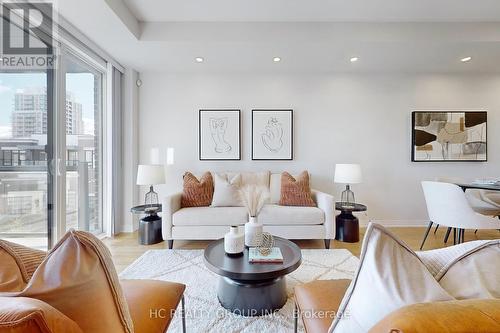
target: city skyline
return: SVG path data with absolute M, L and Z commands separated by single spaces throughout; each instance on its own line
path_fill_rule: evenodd
M 0 138 L 7 138 L 12 137 L 12 116 L 14 109 L 15 93 L 23 90 L 33 90 L 46 89 L 46 78 L 45 73 L 0 73 Z M 66 87 L 69 94 L 75 96 L 76 101 L 82 105 L 83 134 L 93 134 L 94 120 L 94 78 L 92 73 L 66 73 Z

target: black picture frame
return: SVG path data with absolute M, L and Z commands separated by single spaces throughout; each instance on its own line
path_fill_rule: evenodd
M 294 158 L 294 114 L 293 109 L 252 109 L 252 124 L 251 129 L 252 133 L 251 138 L 251 150 L 252 160 L 259 161 L 292 161 Z M 274 112 L 279 113 L 283 112 L 290 113 L 290 153 L 288 157 L 284 158 L 255 158 L 255 135 L 254 130 L 255 132 L 254 120 L 255 114 L 259 112 Z
M 200 161 L 232 161 L 241 160 L 241 118 L 241 109 L 199 109 L 198 124 L 198 156 Z M 237 148 L 238 150 L 237 157 L 233 158 L 204 158 L 202 155 L 202 147 L 203 143 L 202 132 L 202 114 L 205 112 L 211 112 L 215 113 L 220 112 L 233 112 L 237 113 L 238 117 L 238 133 L 237 137 L 238 139 Z
M 434 163 L 451 162 L 468 162 L 483 163 L 488 161 L 488 132 L 487 111 L 481 110 L 476 111 L 456 110 L 452 111 L 448 110 L 419 110 L 411 112 L 411 161 L 418 163 L 429 163 L 436 162 Z M 437 159 L 429 160 L 424 160 L 416 159 L 415 153 L 416 141 L 416 132 L 415 128 L 416 124 L 416 116 L 421 113 L 465 113 L 477 113 L 484 114 L 485 122 L 486 133 L 485 142 L 485 159 L 480 159 L 476 160 L 472 159 L 451 159 L 435 160 Z

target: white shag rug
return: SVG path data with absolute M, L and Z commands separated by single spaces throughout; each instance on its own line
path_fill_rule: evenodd
M 186 308 L 186 320 L 187 332 L 193 333 L 204 332 L 222 333 L 243 332 L 247 333 L 254 332 L 258 333 L 269 332 L 293 332 L 293 295 L 293 288 L 297 285 L 315 280 L 338 279 L 352 279 L 360 260 L 353 255 L 346 249 L 315 250 L 302 250 L 302 264 L 298 269 L 287 276 L 287 284 L 288 300 L 284 307 L 272 315 L 257 317 L 245 317 L 233 314 L 222 307 L 216 298 L 218 275 L 208 270 L 203 261 L 203 250 L 149 250 L 123 271 L 120 275 L 120 279 L 154 279 L 184 283 L 187 287 L 185 294 Z M 181 332 L 181 320 L 176 312 L 176 316 L 170 325 L 169 332 Z M 299 319 L 299 333 L 304 331 Z

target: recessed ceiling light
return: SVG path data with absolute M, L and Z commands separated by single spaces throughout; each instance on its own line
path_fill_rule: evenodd
M 355 62 L 359 60 L 359 58 L 357 57 L 352 57 L 351 59 L 350 57 L 350 62 Z
M 204 58 L 200 57 L 196 57 L 195 60 L 196 62 L 201 63 L 204 61 Z
M 461 62 L 467 62 L 471 60 L 473 58 L 469 56 L 467 57 L 465 57 L 461 59 Z
M 279 57 L 274 57 L 273 60 L 275 62 L 280 62 L 281 60 L 281 58 Z

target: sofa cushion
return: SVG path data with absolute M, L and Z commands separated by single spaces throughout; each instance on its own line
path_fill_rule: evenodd
M 346 293 L 339 308 L 339 315 L 331 325 L 329 332 L 340 333 L 364 333 L 390 313 L 406 305 L 417 303 L 455 300 L 439 284 L 417 255 L 411 248 L 379 224 L 370 223 L 366 231 L 361 250 L 360 263 L 354 279 Z
M 181 207 L 192 207 L 209 206 L 212 201 L 214 189 L 214 184 L 211 172 L 207 172 L 200 177 L 199 179 L 190 172 L 186 172 L 183 177 L 183 193 L 181 199 Z
M 309 175 L 307 171 L 303 171 L 299 176 L 295 177 L 291 176 L 288 172 L 283 172 L 281 179 L 281 186 L 280 205 L 289 206 L 307 206 L 312 207 L 316 206 L 312 196 L 309 180 Z
M 0 297 L 0 332 L 19 333 L 83 333 L 76 323 L 59 311 L 46 303 L 36 299 L 21 297 Z
M 265 205 L 258 216 L 258 221 L 265 225 L 317 225 L 325 223 L 325 215 L 323 211 L 316 207 L 287 206 L 273 205 Z
M 281 174 L 277 173 L 272 173 L 270 176 L 270 200 L 269 200 L 271 204 L 279 204 L 281 192 Z
M 46 256 L 46 252 L 34 249 L 10 242 L 4 240 L 0 240 L 0 263 L 3 263 L 0 267 L 0 292 L 11 292 L 20 291 L 24 288 L 36 269 Z
M 78 324 L 84 332 L 101 333 L 134 333 L 133 324 L 126 301 L 119 283 L 117 274 L 111 259 L 111 254 L 105 245 L 93 235 L 86 232 L 69 230 L 50 252 L 34 273 L 27 286 L 18 296 L 34 298 L 45 302 L 58 310 Z
M 248 221 L 248 216 L 246 208 L 242 207 L 192 207 L 188 208 L 183 208 L 174 213 L 172 219 L 173 226 L 221 226 L 242 225 Z
M 213 199 L 211 205 L 213 207 L 234 207 L 243 206 L 240 199 L 239 189 L 241 188 L 242 180 L 241 174 L 235 174 L 231 177 L 227 174 L 220 174 L 215 172 L 212 174 L 214 181 L 214 188 Z
M 255 185 L 264 187 L 269 188 L 270 175 L 270 171 L 264 171 L 262 172 L 240 172 L 242 173 L 228 172 L 227 174 L 229 178 L 233 178 L 236 174 L 241 174 L 241 186 Z

